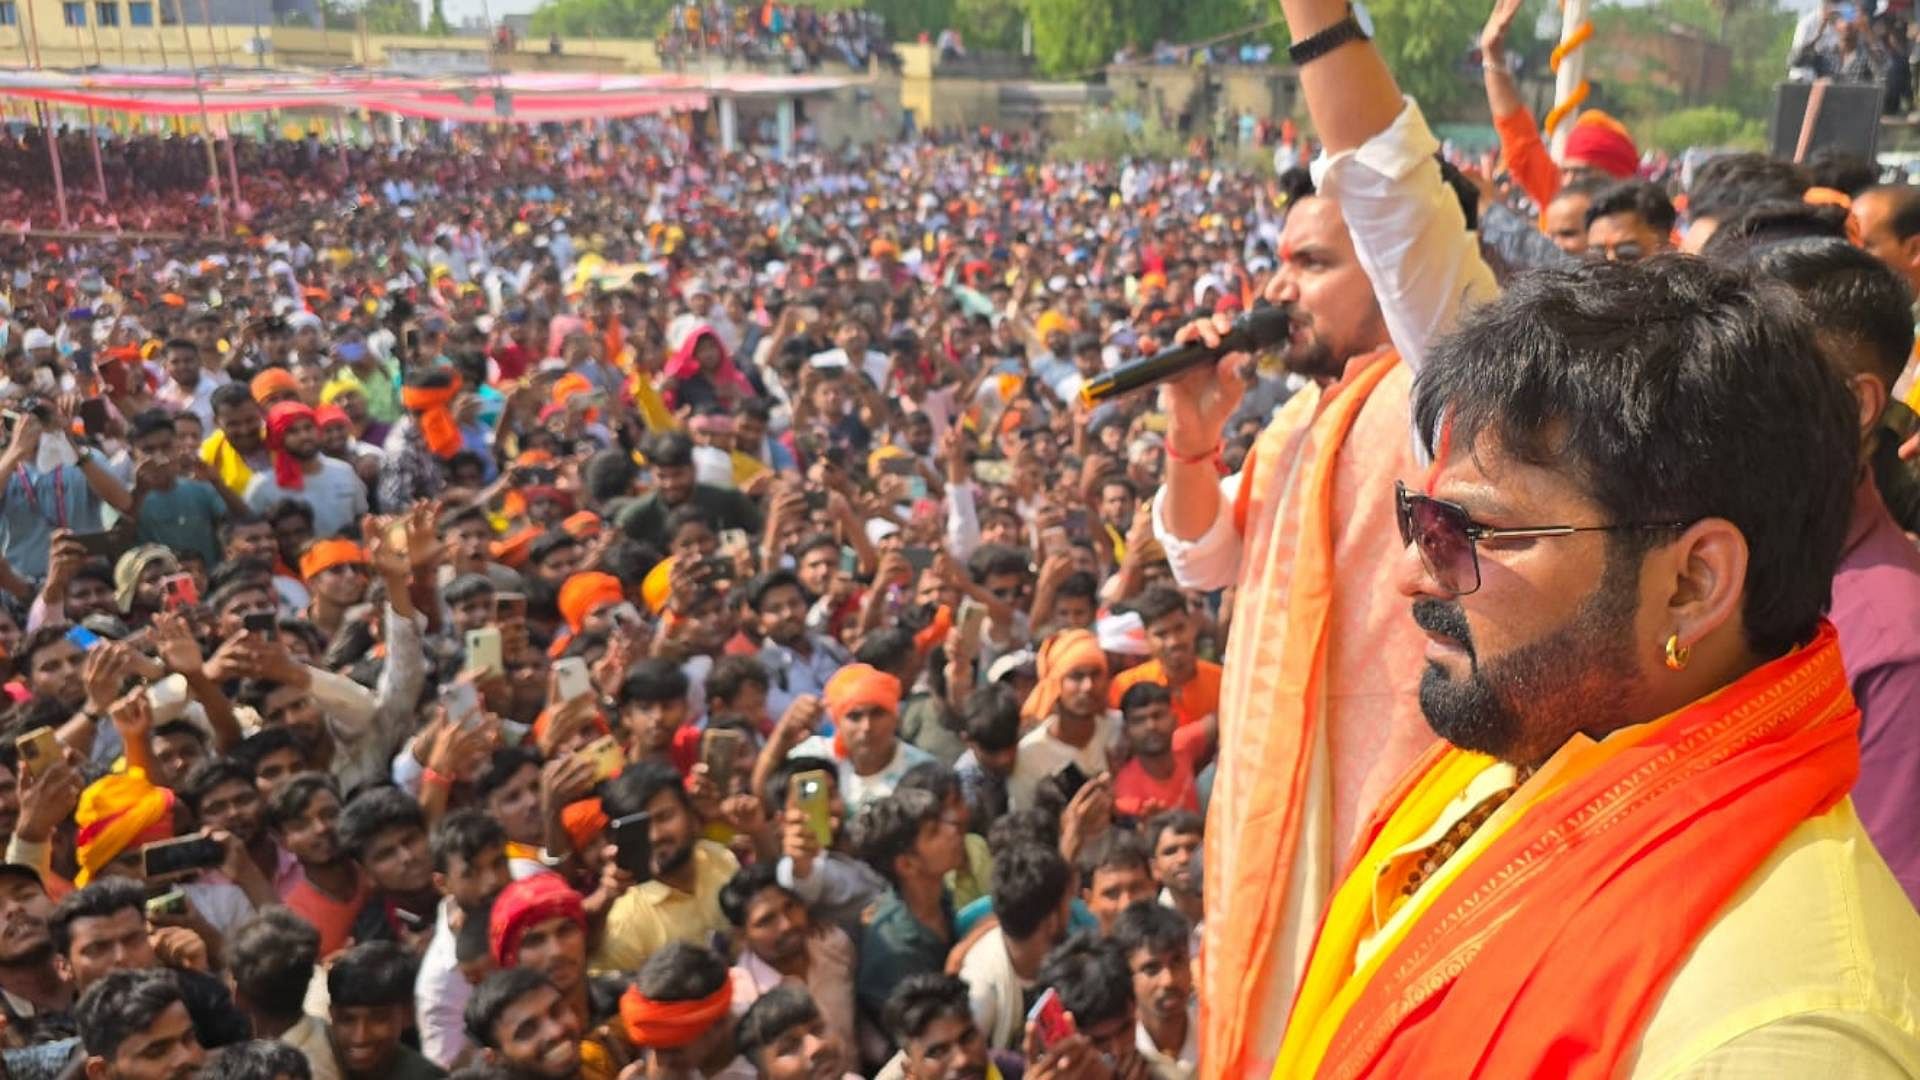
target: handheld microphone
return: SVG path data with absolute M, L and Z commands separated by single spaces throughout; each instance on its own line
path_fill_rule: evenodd
M 1197 341 L 1172 347 L 1146 358 L 1118 366 L 1085 382 L 1081 390 L 1082 401 L 1091 405 L 1174 378 L 1197 366 L 1209 364 L 1230 353 L 1261 350 L 1285 341 L 1293 321 L 1290 307 L 1282 305 L 1257 307 L 1235 321 L 1216 349 Z

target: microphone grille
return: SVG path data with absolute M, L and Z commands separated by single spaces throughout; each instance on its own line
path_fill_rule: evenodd
M 1265 349 L 1285 341 L 1290 331 L 1292 320 L 1292 312 L 1289 305 L 1268 305 L 1254 308 L 1241 321 L 1249 340 L 1248 349 L 1253 350 Z

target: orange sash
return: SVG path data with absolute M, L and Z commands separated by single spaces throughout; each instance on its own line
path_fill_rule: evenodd
M 1208 897 L 1201 993 L 1202 1075 L 1210 1080 L 1255 1076 L 1273 1041 L 1274 1005 L 1286 1001 L 1298 955 L 1283 945 L 1297 929 L 1301 952 L 1331 884 L 1332 866 L 1319 876 L 1296 865 L 1303 833 L 1330 827 L 1317 806 L 1330 799 L 1326 745 L 1327 635 L 1334 608 L 1334 552 L 1341 523 L 1335 521 L 1335 476 L 1350 433 L 1372 393 L 1400 364 L 1391 349 L 1351 361 L 1348 374 L 1310 420 L 1271 424 L 1248 458 L 1232 512 L 1245 544 L 1220 706 L 1222 761 L 1204 847 Z M 1298 520 L 1279 520 L 1288 485 L 1298 485 Z
M 438 458 L 450 458 L 464 447 L 459 430 L 449 406 L 462 387 L 457 375 L 451 385 L 439 388 L 417 387 L 403 387 L 401 393 L 403 407 L 416 414 L 420 432 L 430 452 Z
M 1506 809 L 1516 809 L 1477 854 L 1433 879 L 1432 894 L 1407 901 L 1421 905 L 1352 976 L 1357 946 L 1370 927 L 1374 872 L 1419 821 L 1406 808 L 1445 799 L 1434 783 L 1457 785 L 1473 755 L 1451 749 L 1429 758 L 1390 815 L 1376 818 L 1362 839 L 1366 854 L 1337 893 L 1306 975 L 1276 1075 L 1346 1078 L 1411 1076 L 1604 1078 L 1618 1075 L 1676 969 L 1731 898 L 1794 828 L 1844 799 L 1858 771 L 1858 711 L 1848 689 L 1835 632 L 1824 622 L 1813 642 L 1674 714 L 1594 743 L 1564 749 Z

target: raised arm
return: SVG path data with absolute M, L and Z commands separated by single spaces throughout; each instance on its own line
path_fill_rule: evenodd
M 1498 0 L 1480 36 L 1484 80 L 1490 111 L 1510 174 L 1541 210 L 1560 187 L 1559 171 L 1542 140 L 1531 112 L 1527 109 L 1509 65 L 1505 42 L 1523 0 Z
M 1417 369 L 1431 340 L 1454 327 L 1464 309 L 1497 296 L 1497 285 L 1467 228 L 1458 197 L 1440 176 L 1439 146 L 1415 103 L 1404 98 L 1373 42 L 1353 37 L 1299 66 L 1301 87 L 1327 151 L 1312 170 L 1320 194 L 1338 201 L 1358 257 L 1374 289 L 1392 341 L 1402 361 Z M 1347 0 L 1284 0 L 1283 9 L 1296 45 L 1350 17 Z M 1181 449 L 1169 439 L 1169 457 Z

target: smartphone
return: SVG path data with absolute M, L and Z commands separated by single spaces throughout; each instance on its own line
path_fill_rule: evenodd
M 910 498 L 917 503 L 930 497 L 930 490 L 924 477 L 916 475 L 909 479 L 908 493 Z
M 162 578 L 163 600 L 164 611 L 176 612 L 192 608 L 200 602 L 197 583 L 192 575 L 181 573 Z
M 625 767 L 626 761 L 624 752 L 615 736 L 608 734 L 595 739 L 577 752 L 593 763 L 595 784 L 618 775 Z
M 527 609 L 527 597 L 523 594 L 515 592 L 502 592 L 496 594 L 494 605 L 495 623 L 525 622 Z
M 61 759 L 55 732 L 51 727 L 43 726 L 24 733 L 15 740 L 20 763 L 31 773 L 39 773 Z
M 723 797 L 732 794 L 732 782 L 736 774 L 736 765 L 744 737 L 739 731 L 723 728 L 715 728 L 703 731 L 701 739 L 701 760 L 707 765 L 709 776 Z
M 832 841 L 832 830 L 830 817 L 829 778 L 825 771 L 811 770 L 794 776 L 790 783 L 789 804 L 802 810 L 822 849 L 830 848 Z
M 916 475 L 917 471 L 917 465 L 913 458 L 907 457 L 888 457 L 881 463 L 883 473 L 890 475 L 906 477 Z
M 487 626 L 468 631 L 465 637 L 467 658 L 466 669 L 497 675 L 505 675 L 502 646 L 502 635 L 497 627 Z
M 141 854 L 145 877 L 150 881 L 167 879 L 219 866 L 224 860 L 225 852 L 222 846 L 210 838 L 198 834 L 144 845 L 141 849 Z
M 409 553 L 409 533 L 406 520 L 402 518 L 391 523 L 387 527 L 383 537 L 384 541 L 388 547 L 402 554 Z
M 115 544 L 108 532 L 93 532 L 91 533 L 71 533 L 72 539 L 80 543 L 90 557 L 105 559 L 113 559 L 117 553 Z
M 83 626 L 74 626 L 68 630 L 65 636 L 68 641 L 83 651 L 90 650 L 102 640 L 95 632 Z
M 743 551 L 751 549 L 748 535 L 745 530 L 737 529 L 724 529 L 718 535 L 719 550 L 726 552 Z
M 449 718 L 463 728 L 481 719 L 482 711 L 478 691 L 470 681 L 456 681 L 441 687 L 440 700 Z
M 243 616 L 243 628 L 248 632 L 269 641 L 277 639 L 277 615 L 270 613 L 257 613 Z
M 555 469 L 543 466 L 524 466 L 516 468 L 512 471 L 512 479 L 515 486 L 553 486 L 557 481 L 558 475 Z
M 1089 778 L 1075 762 L 1069 761 L 1052 774 L 1056 788 L 1069 803 L 1083 786 L 1088 782 Z
M 858 554 L 852 547 L 842 546 L 841 551 L 840 568 L 841 572 L 852 574 L 857 573 L 858 567 Z
M 918 572 L 927 570 L 932 564 L 935 558 L 935 550 L 929 547 L 907 547 L 902 550 L 902 554 L 913 569 Z
M 1071 1014 L 1067 1012 L 1055 988 L 1050 987 L 1044 991 L 1027 1016 L 1027 1021 L 1035 1027 L 1042 1049 L 1048 1050 L 1075 1032 L 1075 1025 Z
M 1075 540 L 1085 540 L 1090 538 L 1091 533 L 1088 512 L 1083 508 L 1075 508 L 1067 511 L 1065 515 L 1064 527 L 1069 537 Z
M 707 581 L 731 581 L 736 575 L 736 565 L 732 559 L 716 555 L 703 560 L 698 571 L 701 578 Z
M 567 657 L 557 661 L 553 666 L 561 701 L 569 701 L 592 695 L 594 690 L 585 659 L 578 657 Z
M 823 491 L 810 491 L 804 493 L 805 504 L 809 512 L 817 512 L 826 511 L 828 504 L 828 494 Z
M 188 901 L 184 892 L 178 889 L 172 889 L 146 900 L 145 910 L 148 916 L 186 916 L 188 908 Z
M 651 815 L 643 811 L 612 821 L 607 832 L 616 847 L 615 864 L 633 875 L 637 882 L 651 881 Z
M 959 646 L 965 656 L 977 656 L 981 640 L 985 620 L 988 613 L 985 606 L 968 597 L 961 604 L 958 621 L 960 640 Z
M 106 433 L 109 421 L 109 413 L 107 404 L 104 398 L 90 397 L 81 401 L 78 411 L 85 434 L 92 437 L 100 437 Z

